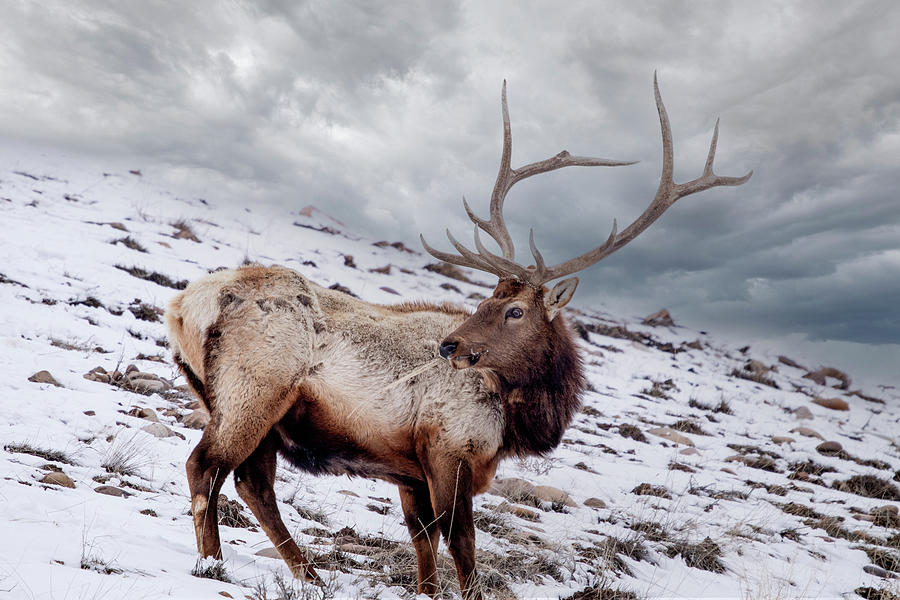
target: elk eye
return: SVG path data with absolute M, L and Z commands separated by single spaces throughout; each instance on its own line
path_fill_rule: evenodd
M 506 318 L 511 318 L 518 319 L 522 317 L 524 313 L 522 309 L 518 307 L 511 307 L 506 313 Z

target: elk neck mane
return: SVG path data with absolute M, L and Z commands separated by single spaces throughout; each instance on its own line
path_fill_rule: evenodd
M 586 386 L 581 359 L 568 326 L 560 313 L 551 323 L 550 334 L 547 345 L 543 349 L 543 356 L 536 356 L 523 360 L 515 382 L 494 373 L 485 373 L 484 379 L 487 387 L 497 392 L 503 404 L 506 420 L 501 453 L 508 456 L 542 455 L 553 450 L 560 443 L 562 436 L 581 404 L 581 396 Z

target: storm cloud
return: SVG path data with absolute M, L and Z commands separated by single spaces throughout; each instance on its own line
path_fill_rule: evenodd
M 587 2 L 546 3 L 290 2 L 21 2 L 8 2 L 0 29 L 0 134 L 98 156 L 129 156 L 146 173 L 189 189 L 212 202 L 275 203 L 297 209 L 312 203 L 369 237 L 413 242 L 421 231 L 433 245 L 449 249 L 442 230 L 447 226 L 464 242 L 472 235 L 459 198 L 464 194 L 476 211 L 485 214 L 500 155 L 500 86 L 507 79 L 514 141 L 513 167 L 560 152 L 642 161 L 629 167 L 563 170 L 521 183 L 509 195 L 506 218 L 523 257 L 530 227 L 549 262 L 559 262 L 601 243 L 616 217 L 621 229 L 639 215 L 655 194 L 660 168 L 659 125 L 651 92 L 656 70 L 675 136 L 677 182 L 700 175 L 716 117 L 722 117 L 716 171 L 724 175 L 755 174 L 743 187 L 717 189 L 683 199 L 631 246 L 582 274 L 578 303 L 600 303 L 634 316 L 666 306 L 683 323 L 755 339 L 777 338 L 845 344 L 847 363 L 858 363 L 859 347 L 879 357 L 881 371 L 896 373 L 900 349 L 900 81 L 900 6 L 893 2 Z

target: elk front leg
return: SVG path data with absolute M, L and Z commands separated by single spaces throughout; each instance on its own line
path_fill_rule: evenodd
M 438 590 L 438 583 L 436 569 L 436 558 L 438 547 L 440 531 L 434 513 L 428 488 L 425 484 L 415 486 L 399 486 L 401 502 L 405 520 L 408 529 L 416 552 L 418 565 L 417 588 L 418 593 L 436 597 Z
M 481 592 L 477 582 L 477 576 L 475 568 L 475 534 L 472 497 L 474 492 L 471 467 L 467 461 L 454 456 L 435 456 L 430 460 L 431 474 L 428 481 L 434 512 L 455 563 L 462 593 L 464 600 L 481 600 Z
M 315 582 L 321 581 L 302 550 L 298 546 L 287 529 L 280 515 L 274 490 L 276 467 L 276 446 L 274 442 L 274 434 L 270 433 L 259 446 L 235 471 L 235 486 L 239 495 L 247 504 L 295 577 Z

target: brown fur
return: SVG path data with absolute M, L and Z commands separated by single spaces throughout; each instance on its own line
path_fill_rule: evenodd
M 187 463 L 198 549 L 204 555 L 221 557 L 216 510 L 218 492 L 227 474 L 234 471 L 237 489 L 297 577 L 318 578 L 278 514 L 273 488 L 276 452 L 310 473 L 341 473 L 382 478 L 399 485 L 403 512 L 419 560 L 419 592 L 435 595 L 438 590 L 434 556 L 440 531 L 447 541 L 465 598 L 480 597 L 476 584 L 472 496 L 488 488 L 501 458 L 544 452 L 556 446 L 576 407 L 584 384 L 574 343 L 561 317 L 549 319 L 564 302 L 549 308 L 546 291 L 505 279 L 474 314 L 451 304 L 410 303 L 381 307 L 314 285 L 287 268 L 256 266 L 216 273 L 193 283 L 170 304 L 167 319 L 175 361 L 210 412 L 211 421 Z M 441 340 L 458 339 L 460 348 L 481 345 L 486 352 L 473 370 L 453 359 L 454 368 L 432 362 Z M 526 317 L 511 325 L 503 315 L 511 304 L 524 307 Z

